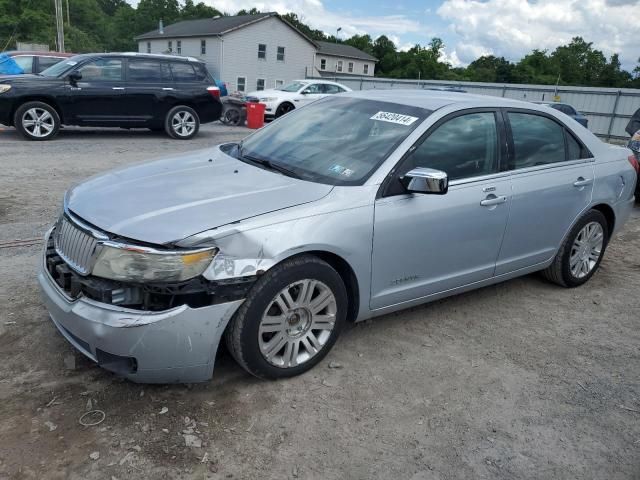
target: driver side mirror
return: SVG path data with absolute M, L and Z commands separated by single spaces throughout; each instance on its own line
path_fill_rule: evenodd
M 74 83 L 82 79 L 82 73 L 78 71 L 73 71 L 75 72 L 70 73 L 67 78 L 68 78 L 70 82 Z
M 414 193 L 444 195 L 448 192 L 448 177 L 447 173 L 442 171 L 428 168 L 417 167 L 411 170 L 399 179 L 408 193 Z
M 306 95 L 312 93 L 307 89 L 303 90 L 302 92 L 299 92 L 303 95 Z

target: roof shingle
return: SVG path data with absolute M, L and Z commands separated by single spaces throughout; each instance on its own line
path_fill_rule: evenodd
M 346 44 L 320 41 L 315 42 L 319 45 L 319 52 L 317 53 L 336 56 L 360 59 L 372 61 L 377 61 L 377 58 L 353 46 Z

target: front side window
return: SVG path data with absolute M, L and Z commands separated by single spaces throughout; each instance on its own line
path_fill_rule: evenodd
M 285 47 L 280 47 L 280 45 L 277 49 L 277 61 L 284 61 L 285 59 Z
M 416 167 L 430 168 L 446 172 L 451 180 L 474 177 L 498 172 L 498 141 L 495 114 L 491 112 L 464 114 L 447 121 L 438 127 L 421 143 L 407 159 L 402 169 L 403 174 Z
M 563 127 L 549 118 L 533 114 L 509 112 L 508 117 L 512 133 L 514 149 L 510 169 L 518 169 L 561 162 L 566 160 Z
M 265 79 L 257 79 L 256 88 L 258 91 L 266 89 L 265 88 Z
M 31 74 L 33 71 L 33 56 L 27 56 L 21 55 L 13 57 L 13 59 L 18 66 L 22 69 L 25 74 Z
M 179 39 L 176 43 L 177 51 L 178 54 L 181 54 L 181 42 Z
M 270 161 L 290 169 L 301 178 L 311 181 L 335 185 L 361 185 L 397 147 L 432 112 L 418 107 L 385 102 L 337 96 L 330 96 L 295 110 L 263 128 L 244 140 L 242 151 L 249 164 L 251 157 Z
M 325 58 L 322 58 L 320 61 L 320 69 L 322 70 L 326 70 L 326 64 L 327 62 Z
M 353 73 L 354 68 L 354 64 L 353 62 L 349 62 L 348 65 L 348 71 L 349 73 Z
M 173 77 L 174 81 L 179 82 L 194 82 L 198 81 L 198 76 L 192 65 L 185 63 L 179 62 L 171 63 L 171 70 Z
M 167 76 L 166 68 L 165 70 L 163 70 L 160 61 L 144 59 L 129 59 L 128 66 L 128 71 L 129 73 L 128 80 L 136 82 L 158 83 L 164 81 L 170 80 Z
M 151 42 L 147 42 L 146 45 L 146 47 L 147 53 L 151 53 Z
M 201 55 L 205 55 L 206 53 L 206 40 L 202 39 L 204 40 L 201 40 Z
M 337 72 L 342 72 L 343 70 L 343 63 L 341 60 L 337 62 L 337 66 L 336 68 Z
M 318 94 L 323 93 L 324 89 L 324 84 L 312 84 L 303 90 L 303 93 L 312 94 Z
M 38 57 L 38 67 L 40 71 L 41 71 L 55 65 L 63 60 L 64 60 L 64 58 L 56 57 L 47 57 L 41 56 L 43 57 Z
M 266 44 L 259 44 L 258 47 L 258 58 L 261 59 L 266 59 Z
M 368 74 L 369 72 L 369 66 L 368 64 L 364 64 L 363 68 L 363 72 L 364 74 Z
M 82 74 L 81 82 L 97 82 L 120 81 L 123 79 L 122 59 L 101 58 L 81 66 L 77 71 Z
M 246 89 L 246 78 L 244 77 L 237 77 L 237 90 L 241 92 L 244 92 Z

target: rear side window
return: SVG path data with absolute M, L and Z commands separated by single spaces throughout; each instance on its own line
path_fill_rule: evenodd
M 543 116 L 523 113 L 509 112 L 508 116 L 513 139 L 514 153 L 510 167 L 512 169 L 519 169 L 565 161 L 566 157 L 564 137 L 564 128 L 553 120 Z
M 194 82 L 198 81 L 198 77 L 195 70 L 191 64 L 179 62 L 181 63 L 171 63 L 171 69 L 173 76 L 174 81 L 179 82 Z
M 416 167 L 430 168 L 446 172 L 451 180 L 474 177 L 498 172 L 498 138 L 494 112 L 484 112 L 461 115 L 445 122 L 432 132 L 423 143 L 419 145 L 407 160 L 409 165 L 403 168 L 404 173 Z
M 158 83 L 170 80 L 167 70 L 162 68 L 161 62 L 155 60 L 129 59 L 129 81 L 137 82 Z

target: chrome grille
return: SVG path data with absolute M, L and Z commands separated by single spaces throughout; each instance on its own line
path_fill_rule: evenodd
M 62 217 L 55 229 L 54 238 L 54 245 L 57 253 L 69 266 L 82 275 L 86 275 L 90 273 L 92 266 L 93 257 L 98 243 L 96 238 L 75 226 L 66 217 Z

